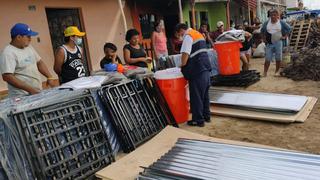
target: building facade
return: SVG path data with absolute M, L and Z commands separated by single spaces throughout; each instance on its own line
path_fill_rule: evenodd
M 209 25 L 211 30 L 215 30 L 216 28 L 216 23 L 219 21 L 223 21 L 225 25 L 226 28 L 228 23 L 227 20 L 227 0 L 223 1 L 219 0 L 211 0 L 206 1 L 195 1 L 195 18 L 196 20 L 194 29 L 199 29 L 202 22 L 207 22 Z M 192 19 L 191 4 L 189 0 L 187 1 L 183 1 L 183 16 L 184 22 L 190 26 L 191 26 L 192 22 Z
M 98 0 L 35 0 L 31 1 L 27 0 L 10 0 L 10 1 L 1 1 L 0 12 L 1 19 L 0 24 L 0 31 L 1 35 L 0 42 L 0 49 L 3 49 L 6 45 L 10 43 L 10 29 L 14 24 L 19 22 L 28 24 L 35 31 L 39 32 L 38 36 L 32 39 L 31 43 L 46 64 L 53 75 L 57 78 L 53 70 L 54 58 L 54 52 L 56 48 L 62 40 L 64 27 L 71 25 L 78 25 L 81 30 L 86 32 L 84 39 L 84 47 L 86 58 L 86 63 L 90 71 L 98 70 L 100 67 L 99 62 L 104 55 L 103 48 L 104 42 L 112 42 L 116 44 L 119 50 L 120 57 L 122 57 L 122 48 L 125 43 L 125 33 L 124 22 L 121 14 L 120 5 L 118 0 L 108 0 L 104 1 Z M 124 2 L 124 11 L 126 15 L 126 20 L 128 27 L 132 27 L 132 20 L 129 8 Z M 7 90 L 7 85 L 0 77 L 0 92 Z
M 267 14 L 267 12 L 271 9 L 278 9 L 280 11 L 285 11 L 286 9 L 286 0 L 257 0 L 257 17 L 263 22 L 267 20 L 268 19 Z
M 293 8 L 298 7 L 298 0 L 286 0 L 286 4 L 287 8 Z

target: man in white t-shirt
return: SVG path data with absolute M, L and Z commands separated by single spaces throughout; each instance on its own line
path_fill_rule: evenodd
M 267 76 L 267 74 L 271 61 L 272 63 L 273 57 L 275 57 L 276 63 L 276 68 L 275 75 L 278 76 L 280 75 L 280 66 L 282 59 L 283 40 L 285 40 L 288 36 L 290 34 L 291 28 L 288 24 L 283 21 L 279 19 L 279 14 L 278 10 L 274 9 L 273 9 L 269 11 L 270 19 L 262 25 L 261 31 L 264 37 L 265 37 L 266 47 L 265 57 L 264 72 L 264 76 Z
M 31 40 L 31 36 L 35 36 L 39 34 L 31 30 L 29 26 L 25 24 L 21 23 L 16 23 L 11 29 L 11 40 L 10 44 L 6 46 L 3 50 L 0 55 L 0 71 L 2 75 L 3 80 L 7 82 L 8 84 L 9 97 L 16 97 L 26 95 L 39 93 L 42 88 L 42 83 L 40 73 L 47 77 L 47 82 L 49 86 L 53 87 L 54 83 L 53 79 L 48 69 L 38 54 L 33 48 L 30 44 Z

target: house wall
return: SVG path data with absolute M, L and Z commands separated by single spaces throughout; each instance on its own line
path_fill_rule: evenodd
M 284 11 L 285 11 L 285 6 L 272 5 L 272 4 L 265 3 L 261 3 L 261 17 L 259 17 L 262 23 L 263 22 L 264 22 L 268 20 L 267 14 L 270 9 L 278 9 L 280 13 Z
M 223 21 L 225 24 L 226 26 L 227 22 L 226 11 L 226 7 L 224 2 L 216 2 L 212 3 L 196 3 L 195 7 L 195 11 L 204 11 L 208 12 L 208 22 L 212 31 L 216 29 L 216 23 L 219 21 Z M 188 23 L 189 27 L 191 24 L 189 15 L 189 11 L 191 11 L 191 8 L 190 3 L 185 3 L 183 6 L 183 17 L 184 21 Z M 200 21 L 200 17 L 198 17 L 198 22 L 201 23 Z M 198 28 L 200 25 L 201 24 L 198 24 Z
M 286 0 L 286 4 L 287 8 L 291 8 L 298 7 L 298 0 Z
M 118 54 L 122 58 L 122 48 L 125 43 L 125 34 L 123 22 L 118 2 L 117 0 L 12 0 L 8 1 L 1 1 L 0 12 L 1 21 L 0 22 L 0 49 L 3 49 L 10 41 L 10 29 L 15 23 L 20 22 L 28 24 L 33 30 L 39 32 L 40 43 L 34 38 L 31 43 L 42 58 L 52 73 L 57 77 L 53 70 L 54 56 L 50 36 L 48 24 L 46 15 L 45 8 L 80 8 L 83 16 L 83 25 L 86 31 L 86 35 L 88 42 L 87 46 L 89 50 L 91 63 L 93 70 L 98 70 L 100 67 L 99 63 L 101 58 L 104 56 L 102 48 L 105 42 L 112 42 L 116 44 L 119 50 Z M 124 9 L 126 16 L 128 28 L 132 27 L 132 20 L 128 6 L 126 5 Z M 8 85 L 0 78 L 0 91 L 6 90 Z M 33 4 L 37 9 L 34 11 L 29 11 L 28 6 Z
M 256 16 L 256 13 L 257 9 L 254 4 L 257 3 L 253 0 L 242 1 L 238 0 L 232 0 L 234 1 L 230 1 L 230 18 L 235 24 L 236 25 L 242 25 L 244 21 L 250 22 L 249 21 L 249 16 L 248 1 L 250 2 L 250 20 L 251 24 Z
M 230 4 L 230 19 L 234 21 L 235 25 L 242 25 L 243 23 L 243 21 L 248 20 L 248 12 L 247 8 L 245 8 L 238 3 L 239 2 L 231 1 Z

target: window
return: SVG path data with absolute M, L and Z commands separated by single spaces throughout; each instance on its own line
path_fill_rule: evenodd
M 195 27 L 193 27 L 191 28 L 198 29 L 200 28 L 200 24 L 206 22 L 204 23 L 208 23 L 208 12 L 206 11 L 195 11 L 195 18 L 196 22 L 195 23 Z M 189 11 L 189 18 L 190 26 L 192 26 L 192 11 Z
M 140 14 L 139 16 L 139 20 L 141 28 L 142 34 L 143 39 L 150 39 L 154 28 L 155 16 L 154 14 Z
M 195 27 L 192 27 L 192 23 L 193 25 L 192 20 L 192 11 L 189 11 L 189 17 L 190 27 L 195 28 L 193 29 L 198 29 L 199 25 L 198 18 L 198 13 L 199 12 L 195 11 L 195 19 L 196 23 L 195 21 Z
M 200 22 L 203 23 L 203 22 L 208 23 L 208 12 L 204 11 L 200 11 Z

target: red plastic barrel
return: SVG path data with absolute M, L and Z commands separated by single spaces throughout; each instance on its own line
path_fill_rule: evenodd
M 217 42 L 214 44 L 214 48 L 215 48 L 217 52 L 218 60 L 219 73 L 222 75 L 228 75 L 239 74 L 240 72 L 240 48 L 242 48 L 242 46 L 241 42 L 235 41 L 228 41 L 226 42 Z
M 183 123 L 187 121 L 189 116 L 189 104 L 186 95 L 186 88 L 187 82 L 183 76 L 180 70 L 180 68 L 172 68 L 164 70 L 158 71 L 155 73 L 155 77 L 158 85 L 167 102 L 170 109 L 177 123 Z

